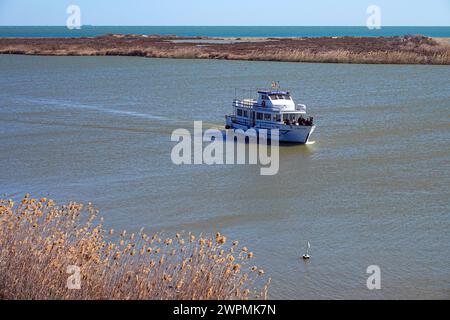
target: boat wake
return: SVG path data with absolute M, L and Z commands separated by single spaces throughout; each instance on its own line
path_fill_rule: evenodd
M 25 98 L 21 98 L 21 100 L 29 103 L 43 105 L 68 109 L 72 108 L 75 109 L 80 109 L 91 110 L 106 113 L 125 116 L 135 117 L 147 119 L 151 120 L 168 121 L 173 120 L 166 117 L 132 111 L 112 109 L 94 105 L 78 103 L 76 102 L 52 99 L 32 98 L 34 99 Z
M 173 125 L 184 126 L 188 124 L 192 124 L 192 122 L 185 119 L 179 119 L 139 112 L 127 110 L 121 110 L 109 108 L 97 105 L 86 104 L 72 101 L 55 99 L 41 98 L 34 98 L 20 97 L 15 100 L 29 104 L 43 106 L 50 106 L 54 108 L 64 109 L 68 110 L 73 109 L 78 109 L 87 110 L 114 115 L 125 117 L 131 117 L 145 119 L 160 122 L 158 121 L 172 123 Z M 203 122 L 203 124 L 212 128 L 220 128 L 223 126 L 219 123 Z

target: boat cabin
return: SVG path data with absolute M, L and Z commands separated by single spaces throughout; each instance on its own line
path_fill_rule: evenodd
M 247 123 L 252 126 L 259 124 L 269 125 L 270 123 L 275 124 L 288 124 L 311 125 L 308 120 L 303 117 L 306 113 L 306 106 L 301 104 L 296 105 L 291 96 L 289 91 L 275 90 L 258 90 L 258 96 L 257 100 L 252 99 L 234 100 L 234 116 L 240 123 Z
M 295 111 L 295 104 L 292 99 L 289 91 L 269 90 L 258 90 L 258 97 L 257 104 L 263 107 L 277 109 L 281 111 Z

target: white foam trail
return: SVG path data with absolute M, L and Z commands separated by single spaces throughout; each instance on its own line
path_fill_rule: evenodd
M 81 109 L 92 110 L 112 114 L 125 116 L 136 117 L 145 119 L 163 121 L 167 121 L 182 124 L 192 124 L 192 121 L 189 121 L 181 119 L 172 119 L 167 117 L 145 113 L 138 112 L 134 111 L 122 110 L 113 109 L 100 106 L 92 105 L 53 99 L 19 97 L 18 97 L 17 100 L 26 101 L 24 102 L 42 105 L 48 105 L 57 107 L 62 108 L 76 108 Z M 216 128 L 220 130 L 221 126 L 217 123 L 203 122 L 203 126 L 208 126 L 212 128 Z
M 310 145 L 315 144 L 315 141 L 308 141 L 307 140 L 306 145 Z
M 145 113 L 123 110 L 119 110 L 102 107 L 98 106 L 83 104 L 64 101 L 55 100 L 51 99 L 33 99 L 21 98 L 27 102 L 36 103 L 50 105 L 54 106 L 59 107 L 63 106 L 64 107 L 85 109 L 108 113 L 113 114 L 130 116 L 149 119 L 153 120 L 168 121 L 174 121 L 166 117 L 153 115 Z

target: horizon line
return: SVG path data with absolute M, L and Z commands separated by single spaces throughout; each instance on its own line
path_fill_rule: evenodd
M 101 25 L 85 24 L 80 27 L 140 27 L 362 27 L 367 28 L 367 25 Z M 450 27 L 450 25 L 388 25 L 384 26 L 380 28 L 393 27 L 445 27 L 443 28 Z M 66 27 L 66 25 L 1 25 L 0 23 L 0 27 Z

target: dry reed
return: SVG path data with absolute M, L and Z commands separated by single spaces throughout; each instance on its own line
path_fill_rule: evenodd
M 11 200 L 0 200 L 0 298 L 5 299 L 266 299 L 269 280 L 263 276 L 264 272 L 251 264 L 252 253 L 245 247 L 240 249 L 237 241 L 227 244 L 226 237 L 218 233 L 213 237 L 197 237 L 190 233 L 163 239 L 162 234 L 147 235 L 142 230 L 136 234 L 128 234 L 125 230 L 117 234 L 112 230 L 106 230 L 98 213 L 92 206 L 71 202 L 65 205 L 56 206 L 53 201 L 45 198 L 35 200 L 27 194 L 18 205 Z M 81 289 L 67 289 L 68 276 L 67 269 L 70 265 L 79 267 Z
M 217 44 L 177 43 L 169 43 L 171 38 L 155 37 L 121 36 L 114 35 L 89 39 L 16 39 L 0 38 L 0 54 L 17 54 L 71 56 L 75 55 L 86 56 L 134 56 L 158 58 L 215 59 L 300 62 L 362 63 L 375 64 L 433 64 L 450 65 L 450 47 L 447 39 L 435 39 L 422 36 L 382 37 L 347 37 L 331 38 L 327 37 L 311 39 L 307 38 L 289 39 L 267 39 L 262 42 L 253 43 Z
M 441 46 L 428 48 L 423 44 L 423 52 L 410 51 L 372 51 L 361 53 L 341 49 L 318 52 L 314 52 L 310 50 L 292 49 L 289 50 L 285 49 L 276 51 L 272 53 L 261 51 L 255 51 L 246 56 L 242 56 L 235 58 L 242 60 L 273 61 L 296 62 L 310 62 L 333 63 L 375 64 L 433 64 L 446 65 L 450 64 L 450 48 Z

